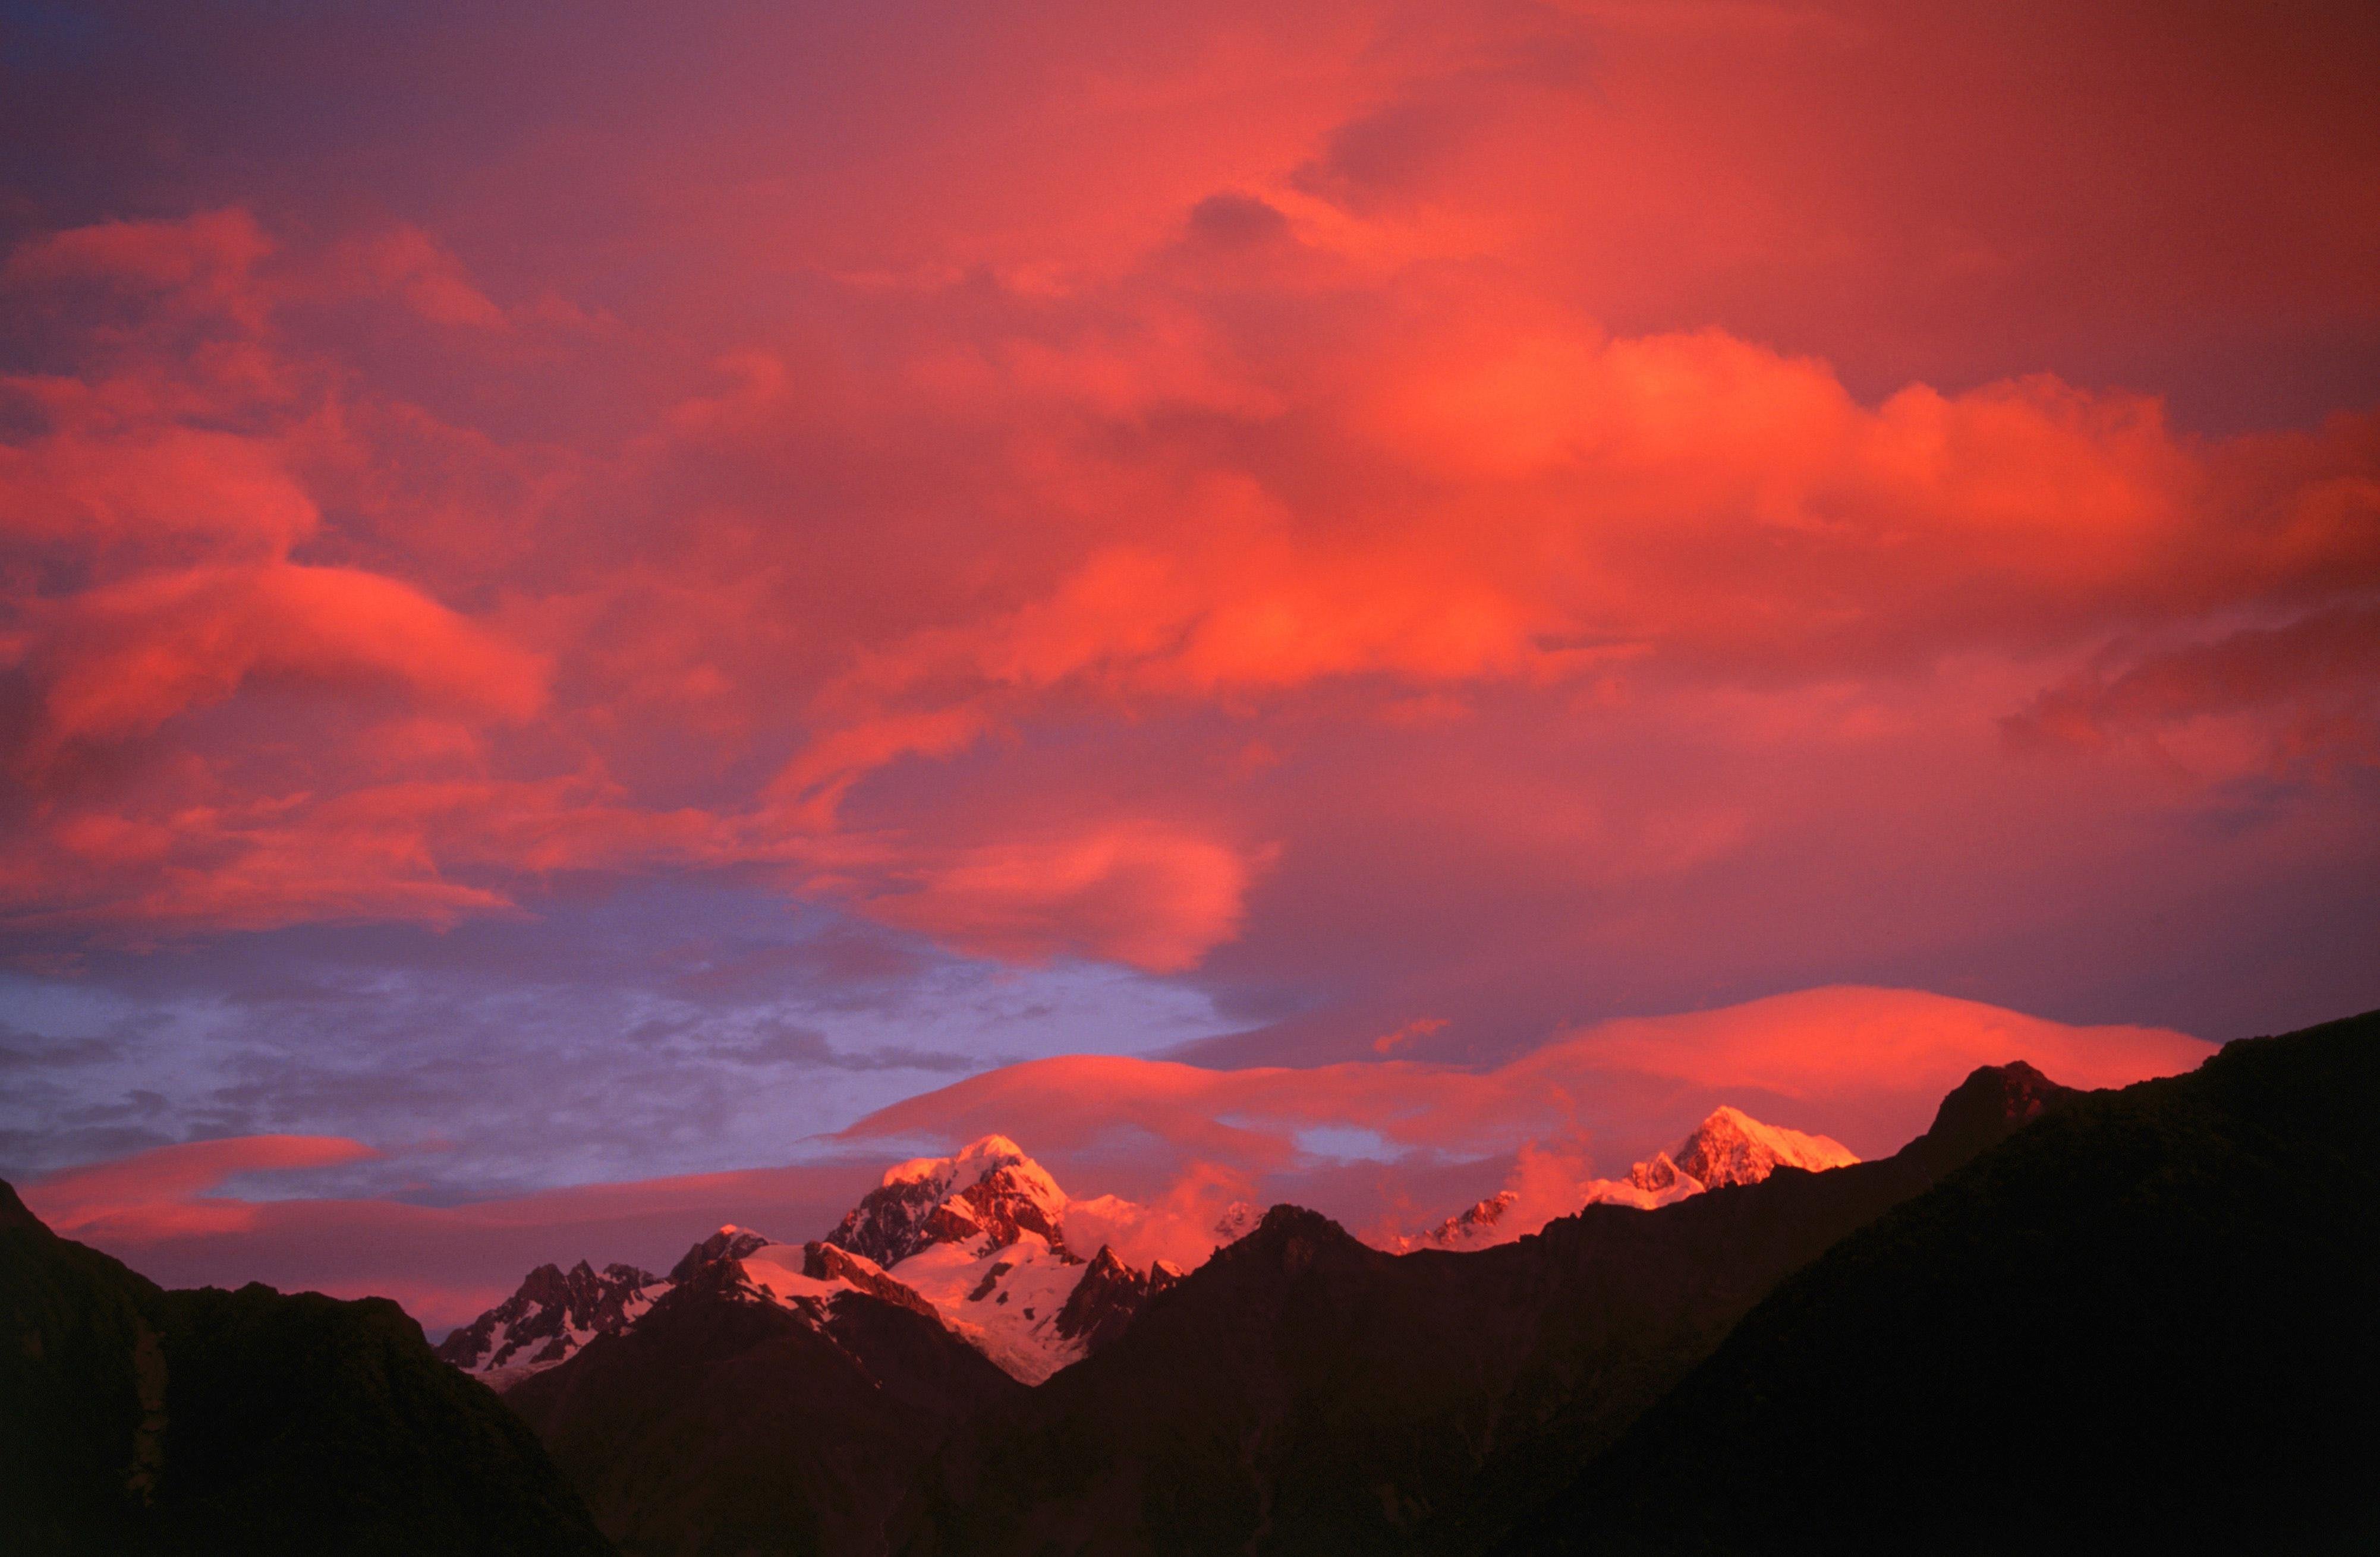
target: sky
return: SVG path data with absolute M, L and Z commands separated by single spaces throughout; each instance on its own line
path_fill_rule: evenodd
M 662 1262 L 729 1213 L 814 1237 L 889 1159 L 1001 1129 L 1084 1192 L 1133 1193 L 1194 1225 L 1218 1199 L 1293 1191 L 1366 1227 L 1455 1209 L 1547 1153 L 1610 1172 L 1725 1100 L 1876 1153 L 1916 1132 L 1965 1067 L 2019 1056 L 2105 1085 L 2188 1066 L 2209 1044 L 2380 1007 L 2380 19 L 2368 6 L 1765 4 L 1763 0 L 1262 5 L 96 6 L 0 0 L 0 1172 L 54 1218 L 162 1277 L 392 1291 L 448 1323 L 539 1256 Z

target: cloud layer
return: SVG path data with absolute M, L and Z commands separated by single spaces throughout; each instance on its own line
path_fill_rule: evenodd
M 439 1108 L 465 1121 L 441 1195 L 610 1178 L 642 1135 L 655 1172 L 747 1163 L 759 1116 L 834 1129 L 905 1090 L 1027 1054 L 1152 1052 L 1232 1077 L 1275 1067 L 1490 1076 L 1560 1032 L 1838 984 L 1910 986 L 2089 1024 L 2149 1024 L 2212 1037 L 2280 1029 L 2380 1002 L 2380 218 L 2379 30 L 2367 6 L 2180 16 L 2126 2 L 1993 9 L 1760 3 L 1101 6 L 425 8 L 391 28 L 341 11 L 118 3 L 11 36 L 0 103 L 0 976 L 25 1005 L 41 1118 L 0 1128 L 0 1168 L 236 1135 L 337 1136 L 396 1153 Z M 382 1020 L 224 1020 L 230 970 L 321 959 Z M 811 1043 L 797 1101 L 735 1114 L 732 1050 Z M 615 987 L 549 928 L 600 915 L 632 996 L 608 1016 L 562 991 Z M 954 1020 L 1051 990 L 1051 1032 Z M 559 1054 L 575 1058 L 567 1119 L 535 1078 Z
M 601 1185 L 439 1208 L 386 1198 L 242 1199 L 243 1176 L 346 1165 L 375 1153 L 340 1137 L 249 1136 L 161 1148 L 52 1177 L 28 1189 L 28 1202 L 60 1232 L 93 1242 L 164 1281 L 216 1279 L 232 1268 L 340 1293 L 382 1292 L 409 1299 L 431 1324 L 461 1322 L 506 1289 L 530 1260 L 628 1259 L 659 1268 L 713 1225 L 734 1219 L 789 1238 L 819 1236 L 889 1163 L 998 1133 L 1018 1140 L 1079 1200 L 1116 1193 L 1138 1209 L 1087 1222 L 1079 1236 L 1109 1241 L 1129 1259 L 1196 1264 L 1214 1245 L 1217 1218 L 1233 1201 L 1312 1203 L 1380 1240 L 1430 1224 L 1505 1183 L 1536 1191 L 1545 1215 L 1574 1210 L 1561 1189 L 1669 1145 L 1721 1102 L 1880 1156 L 1925 1129 L 1940 1098 L 1977 1066 L 2025 1059 L 2069 1085 L 2112 1086 L 2194 1068 L 2212 1049 L 2177 1032 L 2131 1027 L 2074 1028 L 1974 1003 L 1902 991 L 1836 987 L 1687 1016 L 1601 1022 L 1487 1070 L 1397 1060 L 1291 1068 L 1215 1069 L 1116 1056 L 1067 1056 L 997 1068 L 878 1111 L 841 1132 L 811 1165 Z

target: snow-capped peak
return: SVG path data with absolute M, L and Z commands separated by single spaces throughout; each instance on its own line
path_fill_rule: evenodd
M 1383 1246 L 1402 1254 L 1422 1249 L 1471 1249 L 1510 1242 L 1539 1230 L 1553 1218 L 1601 1202 L 1651 1210 L 1717 1188 L 1764 1181 L 1780 1165 L 1819 1171 L 1857 1162 L 1857 1156 L 1833 1140 L 1762 1123 L 1734 1106 L 1720 1106 L 1672 1150 L 1634 1164 L 1624 1180 L 1593 1178 L 1574 1185 L 1566 1177 L 1558 1189 L 1532 1179 L 1524 1189 L 1508 1189 L 1418 1235 L 1395 1237 Z
M 1021 1381 L 1037 1382 L 1121 1333 L 1143 1302 L 1182 1276 L 1163 1261 L 1145 1273 L 1126 1264 L 1107 1247 L 1102 1231 L 1132 1225 L 1140 1208 L 1109 1195 L 1076 1202 L 1009 1137 L 989 1134 L 948 1157 L 913 1159 L 894 1165 L 824 1239 L 788 1245 L 728 1223 L 686 1251 L 665 1281 L 616 1266 L 648 1284 L 632 1312 L 641 1314 L 658 1296 L 676 1288 L 682 1299 L 770 1302 L 830 1331 L 844 1298 L 855 1293 L 930 1316 Z M 482 1372 L 493 1353 L 484 1337 L 455 1347 L 457 1364 Z M 1089 1260 L 1068 1246 L 1066 1220 L 1071 1212 L 1082 1222 Z M 564 1358 L 586 1337 L 574 1330 L 560 1349 L 538 1353 L 540 1367 Z M 484 1315 L 474 1332 L 498 1333 L 509 1310 Z M 565 1278 L 549 1267 L 532 1275 L 531 1284 Z
M 888 1269 L 934 1243 L 965 1243 L 981 1254 L 1007 1245 L 1021 1232 L 1036 1232 L 1054 1249 L 1064 1249 L 1062 1225 L 1069 1200 L 1051 1177 L 1007 1137 L 990 1134 L 948 1158 L 917 1158 L 895 1165 L 824 1240 L 868 1258 Z
M 554 1264 L 542 1265 L 529 1273 L 513 1297 L 447 1336 L 435 1350 L 440 1358 L 499 1387 L 565 1359 L 596 1335 L 625 1329 L 672 1287 L 671 1283 L 636 1267 L 615 1263 L 598 1273 L 583 1259 L 566 1273 Z
M 949 1157 L 916 1159 L 895 1165 L 823 1241 L 870 1261 L 922 1297 L 952 1329 L 1016 1377 L 1037 1382 L 1114 1334 L 1148 1291 L 1148 1278 L 1108 1256 L 1096 1276 L 1100 1298 L 1069 1306 L 1088 1273 L 1083 1251 L 1070 1248 L 1066 1221 L 1071 1211 L 1088 1213 L 1091 1227 L 1112 1225 L 1137 1209 L 1106 1195 L 1077 1205 L 1050 1174 L 1008 1137 L 990 1134 Z
M 1395 1239 L 1391 1251 L 1402 1253 L 1423 1248 L 1459 1249 L 1484 1247 L 1510 1240 L 1500 1225 L 1522 1198 L 1517 1190 L 1505 1189 L 1445 1220 L 1433 1229 L 1419 1236 Z
M 1760 1181 L 1782 1165 L 1818 1171 L 1858 1162 L 1858 1157 L 1834 1140 L 1766 1124 L 1735 1108 L 1724 1105 L 1714 1111 L 1670 1155 L 1676 1169 L 1709 1189 Z
M 880 1182 L 880 1188 L 911 1183 L 929 1183 L 944 1194 L 976 1181 L 997 1167 L 1030 1161 L 1014 1141 L 1001 1134 L 986 1135 L 950 1157 L 911 1159 L 887 1169 Z

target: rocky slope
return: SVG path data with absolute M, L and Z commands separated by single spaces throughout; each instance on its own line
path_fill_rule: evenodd
M 512 1380 L 564 1360 L 596 1334 L 615 1333 L 633 1322 L 669 1289 L 669 1284 L 645 1271 L 615 1262 L 598 1273 L 583 1260 L 569 1272 L 549 1263 L 531 1272 L 512 1298 L 446 1337 L 435 1349 L 443 1359 L 501 1388 Z
M 2274 1039 L 2233 1043 L 2194 1073 L 2081 1099 L 1838 1246 L 1762 1301 L 1718 1349 L 1509 1546 L 1519 1552 L 1761 1552 L 1808 1548 L 1904 1551 L 2380 1551 L 2380 1346 L 2371 1320 L 2380 1304 L 2380 1014 Z
M 911 1553 L 1456 1552 L 1480 1550 L 1563 1482 L 1718 1345 L 1734 1322 L 1787 1273 L 2068 1095 L 2022 1068 L 1979 1071 L 1947 1100 L 1933 1131 L 1889 1159 L 1817 1173 L 1773 1164 L 1763 1180 L 1699 1192 L 1654 1212 L 1600 1203 L 1549 1224 L 1541 1235 L 1470 1252 L 1389 1253 L 1366 1247 L 1316 1213 L 1276 1206 L 1254 1232 L 1156 1298 L 1114 1344 L 955 1434 L 936 1462 L 902 1533 Z
M 625 1332 L 692 1271 L 725 1262 L 739 1267 L 732 1278 L 759 1298 L 789 1304 L 841 1289 L 864 1291 L 936 1317 L 954 1334 L 1025 1383 L 1036 1383 L 1119 1335 L 1142 1300 L 1180 1273 L 1130 1268 L 1101 1244 L 1079 1250 L 1068 1237 L 1069 1222 L 1110 1225 L 1132 1208 L 1110 1196 L 1076 1202 L 1010 1139 L 990 1135 L 952 1156 L 898 1164 L 822 1240 L 784 1244 L 749 1229 L 726 1226 L 692 1250 L 665 1281 L 621 1264 L 598 1274 L 583 1261 L 570 1273 L 540 1266 L 513 1297 L 446 1339 L 440 1355 L 499 1388 L 567 1358 L 597 1334 Z
M 54 1235 L 0 1184 L 0 1551 L 33 1557 L 63 1554 L 407 1552 L 601 1554 L 611 1549 L 536 1439 L 494 1396 L 434 1358 L 417 1325 L 386 1299 L 348 1302 L 251 1285 L 238 1290 L 164 1291 L 108 1257 Z
M 741 1557 L 747 1553 L 841 1555 L 885 1551 L 887 1519 L 909 1494 L 920 1466 L 951 1429 L 1025 1390 L 942 1324 L 930 1307 L 863 1256 L 819 1241 L 801 1247 L 752 1242 L 730 1227 L 688 1253 L 668 1290 L 637 1323 L 595 1338 L 565 1362 L 517 1382 L 504 1398 L 533 1427 L 590 1504 L 603 1531 L 635 1557 Z

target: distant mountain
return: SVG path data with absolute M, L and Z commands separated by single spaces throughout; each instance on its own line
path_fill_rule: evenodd
M 970 1424 L 938 1454 L 901 1533 L 910 1553 L 1457 1552 L 1480 1550 L 1549 1495 L 1695 1364 L 1785 1274 L 2070 1094 L 2022 1066 L 1979 1070 L 1946 1100 L 1932 1131 L 1889 1159 L 1815 1173 L 1760 1156 L 1783 1151 L 1782 1135 L 1724 1119 L 1702 1165 L 1714 1173 L 1766 1177 L 1684 1197 L 1657 1212 L 1602 1202 L 1549 1224 L 1541 1235 L 1468 1252 L 1388 1253 L 1366 1247 L 1316 1213 L 1276 1206 L 1251 1233 L 1153 1298 L 1115 1343 Z
M 1665 1173 L 1662 1156 L 1632 1169 L 1632 1181 L 1640 1188 L 1665 1189 L 1674 1174 L 1709 1189 L 1764 1181 L 1780 1165 L 1817 1172 L 1858 1162 L 1857 1156 L 1834 1140 L 1766 1124 L 1732 1106 L 1721 1106 L 1703 1121 L 1670 1154 Z
M 952 1157 L 918 1159 L 895 1165 L 823 1240 L 783 1245 L 750 1229 L 725 1227 L 686 1257 L 697 1263 L 735 1262 L 748 1291 L 768 1301 L 819 1295 L 808 1283 L 870 1291 L 937 1317 L 958 1336 L 1018 1380 L 1036 1383 L 1119 1334 L 1143 1299 L 1179 1272 L 1130 1268 L 1101 1243 L 1079 1250 L 1069 1225 L 1112 1225 L 1136 1209 L 1109 1195 L 1077 1202 L 1013 1141 L 997 1134 L 978 1141 Z M 584 1261 L 567 1274 L 551 1264 L 533 1271 L 515 1296 L 447 1338 L 440 1355 L 500 1389 L 567 1358 L 597 1334 L 619 1333 L 635 1325 L 690 1269 L 685 1262 L 665 1280 L 621 1264 L 597 1274 Z M 1076 1300 L 1087 1278 L 1097 1285 Z
M 384 1298 L 350 1302 L 266 1289 L 164 1291 L 104 1255 L 52 1234 L 0 1183 L 0 1550 L 17 1557 L 163 1553 L 537 1553 L 592 1557 L 612 1550 L 534 1436 L 493 1395 L 435 1358 L 415 1322 Z
M 1074 1202 L 1049 1174 L 1006 1137 L 993 1135 L 976 1141 L 953 1157 L 920 1159 L 895 1166 L 824 1241 L 873 1261 L 926 1299 L 950 1327 L 1016 1379 L 1036 1384 L 1120 1330 L 1149 1285 L 1149 1274 L 1135 1270 L 1121 1286 L 1111 1278 L 1123 1264 L 1103 1246 L 1077 1249 L 1070 1223 L 1111 1221 L 1134 1209 L 1111 1197 Z M 1072 1298 L 1095 1261 L 1104 1262 L 1106 1324 L 1095 1331 L 1062 1322 Z
M 472 1324 L 451 1333 L 436 1348 L 436 1356 L 501 1388 L 515 1378 L 564 1360 L 595 1334 L 615 1333 L 635 1321 L 669 1289 L 669 1284 L 650 1273 L 615 1262 L 598 1273 L 583 1260 L 566 1273 L 552 1263 L 533 1270 L 512 1298 L 480 1316 Z
M 635 1323 L 594 1336 L 564 1363 L 516 1382 L 504 1398 L 533 1427 L 588 1500 L 604 1531 L 635 1557 L 739 1557 L 745 1553 L 837 1554 L 884 1551 L 886 1519 L 908 1495 L 930 1452 L 957 1425 L 1026 1390 L 944 1324 L 930 1305 L 865 1256 L 822 1242 L 789 1247 L 730 1226 L 696 1246 L 674 1270 L 667 1289 Z
M 1856 1155 L 1831 1139 L 1764 1124 L 1732 1106 L 1722 1106 L 1708 1116 L 1674 1149 L 1633 1165 L 1626 1180 L 1595 1179 L 1578 1186 L 1568 1209 L 1600 1203 L 1654 1209 L 1715 1188 L 1761 1182 L 1780 1166 L 1819 1171 L 1858 1162 Z M 1423 1249 L 1475 1249 L 1511 1242 L 1540 1229 L 1548 1213 L 1545 1208 L 1528 1216 L 1521 1193 L 1509 1189 L 1478 1202 L 1420 1235 L 1398 1238 L 1389 1248 L 1401 1254 Z
M 1954 1553 L 2141 1551 L 2372 1552 L 2380 1541 L 2380 1013 L 2282 1037 L 2230 1044 L 2196 1072 L 2077 1101 L 1836 1247 L 1765 1299 L 1712 1356 L 1512 1542 L 1512 1553 L 1760 1552 L 1810 1549 Z

